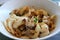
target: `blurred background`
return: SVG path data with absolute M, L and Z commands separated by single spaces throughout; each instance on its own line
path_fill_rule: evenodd
M 44 40 L 60 40 L 60 32 L 54 36 L 47 39 Z M 13 40 L 15 39 L 11 39 L 7 37 L 0 33 L 0 40 Z M 1 6 L 8 1 L 10 0 L 0 0 L 0 6 Z M 49 0 L 55 2 L 59 7 L 60 5 L 60 0 Z

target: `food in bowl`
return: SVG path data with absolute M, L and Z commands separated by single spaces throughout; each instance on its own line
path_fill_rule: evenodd
M 5 27 L 7 30 L 9 32 L 13 35 L 19 38 L 33 39 L 35 38 L 42 37 L 49 35 L 51 31 L 53 31 L 55 29 L 55 25 L 56 17 L 55 15 L 50 15 L 47 11 L 43 9 L 39 9 L 31 8 L 27 6 L 24 6 L 26 7 L 16 9 L 14 10 L 10 13 L 10 17 L 6 19 L 6 21 L 4 23 Z

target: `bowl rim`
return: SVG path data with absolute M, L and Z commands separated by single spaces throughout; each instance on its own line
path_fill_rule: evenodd
M 40 38 L 35 38 L 38 39 L 46 39 L 51 37 L 55 35 L 60 32 L 59 29 L 58 31 L 54 33 L 44 37 Z M 17 38 L 11 37 L 7 35 L 2 32 L 0 32 L 1 33 L 5 36 L 9 38 L 16 39 L 20 39 L 22 38 Z M 55 4 L 56 5 L 55 3 L 49 0 L 46 1 L 49 1 Z M 7 0 L 6 4 L 8 2 Z M 2 6 L 3 6 L 3 5 L 2 4 Z M 58 5 L 57 4 L 57 6 L 58 6 Z
M 60 32 L 59 29 L 58 31 L 52 34 L 50 34 L 44 37 L 40 38 L 34 38 L 37 39 L 46 39 L 56 35 L 56 34 Z M 17 38 L 18 37 L 14 38 L 16 36 L 12 37 L 11 37 L 7 35 L 2 32 L 0 32 L 1 33 L 5 36 L 9 38 L 18 40 L 22 38 Z M 8 33 L 9 33 L 9 32 L 8 31 Z M 24 39 L 22 39 L 22 40 L 23 40 Z

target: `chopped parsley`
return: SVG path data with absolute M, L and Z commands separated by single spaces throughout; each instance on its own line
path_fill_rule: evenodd
M 35 17 L 34 20 L 35 23 L 39 22 L 38 21 L 37 17 Z

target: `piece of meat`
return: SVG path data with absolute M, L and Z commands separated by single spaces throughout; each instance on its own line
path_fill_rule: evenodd
M 48 35 L 49 33 L 49 28 L 47 24 L 43 23 L 41 23 L 41 28 L 40 33 L 41 31 L 40 37 L 43 37 Z

